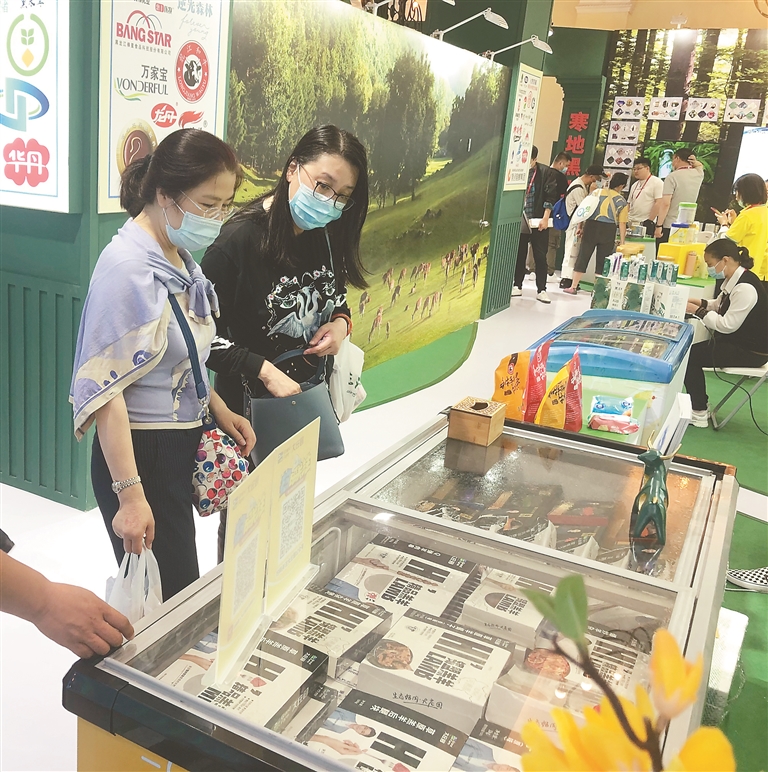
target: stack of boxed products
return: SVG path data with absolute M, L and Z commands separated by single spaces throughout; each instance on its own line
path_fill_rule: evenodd
M 640 254 L 628 257 L 619 252 L 603 259 L 602 275 L 595 277 L 591 308 L 632 311 L 682 321 L 685 316 L 689 288 L 678 284 L 679 265 L 670 259 L 653 261 L 649 265 Z
M 212 633 L 164 671 L 159 679 L 307 746 L 323 755 L 369 772 L 473 772 L 491 769 L 522 769 L 521 756 L 527 751 L 519 733 L 529 719 L 552 733 L 551 707 L 563 707 L 579 717 L 582 708 L 600 701 L 600 691 L 583 672 L 554 649 L 554 640 L 567 652 L 568 641 L 561 639 L 523 595 L 529 588 L 552 592 L 553 586 L 494 569 L 415 543 L 378 535 L 349 562 L 326 587 L 309 586 L 270 629 L 227 692 L 202 687 L 202 678 L 215 656 L 216 638 Z M 590 608 L 589 646 L 595 664 L 621 695 L 633 696 L 635 684 L 645 682 L 654 621 L 637 637 L 638 617 L 614 605 L 593 603 Z

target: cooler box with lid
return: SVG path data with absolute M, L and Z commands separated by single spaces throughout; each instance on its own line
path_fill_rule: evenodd
M 551 339 L 547 368 L 548 384 L 562 366 L 571 358 L 578 347 L 581 361 L 584 433 L 605 437 L 604 431 L 588 428 L 593 398 L 602 396 L 617 399 L 632 399 L 632 417 L 638 420 L 639 430 L 629 434 L 610 434 L 612 439 L 621 439 L 634 444 L 647 444 L 652 433 L 658 430 L 669 412 L 677 394 L 681 392 L 693 330 L 689 324 L 631 312 L 592 309 L 563 323 L 533 345 L 532 349 Z

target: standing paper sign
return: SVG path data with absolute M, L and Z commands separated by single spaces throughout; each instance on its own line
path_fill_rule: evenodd
M 46 2 L 23 0 L 5 1 L 0 3 L 0 143 L 3 156 L 3 172 L 0 178 L 0 195 L 3 205 L 57 212 L 69 212 L 69 0 L 50 0 Z
M 266 457 L 229 498 L 218 628 L 218 649 L 215 663 L 203 678 L 203 686 L 217 685 L 225 689 L 237 674 L 273 620 L 280 616 L 293 599 L 311 580 L 318 570 L 310 564 L 313 509 L 320 419 L 316 419 Z
M 162 3 L 145 3 L 128 0 L 101 0 L 101 22 L 99 84 L 100 105 L 99 120 L 98 206 L 99 213 L 121 211 L 119 203 L 120 175 L 128 164 L 151 153 L 165 136 L 181 128 L 203 129 L 223 138 L 226 91 L 229 83 L 226 71 L 230 0 L 167 0 Z
M 524 190 L 527 184 L 531 152 L 543 73 L 520 63 L 511 130 L 505 175 L 504 190 Z

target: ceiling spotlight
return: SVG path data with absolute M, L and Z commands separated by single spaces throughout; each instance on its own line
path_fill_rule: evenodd
M 442 41 L 445 34 L 479 17 L 483 17 L 489 22 L 504 29 L 509 29 L 508 24 L 502 16 L 496 13 L 489 7 L 483 11 L 473 15 L 462 21 L 443 30 L 436 30 L 430 35 Z
M 551 37 L 554 33 L 554 31 L 552 27 L 550 26 L 548 30 L 548 35 L 546 36 Z
M 686 16 L 681 14 L 675 16 L 670 19 L 670 23 L 675 29 L 679 29 L 687 23 L 688 19 Z
M 485 52 L 481 55 L 492 61 L 494 61 L 496 55 L 521 46 L 527 43 L 532 43 L 534 47 L 548 54 L 552 54 L 553 52 L 550 46 L 536 35 L 532 35 L 530 38 L 511 45 L 494 52 L 488 51 Z

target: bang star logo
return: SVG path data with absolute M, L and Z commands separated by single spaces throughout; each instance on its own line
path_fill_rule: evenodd
M 162 103 L 155 106 L 152 110 L 151 115 L 151 119 L 158 127 L 167 128 L 173 126 L 176 121 L 177 115 L 175 108 L 171 105 L 167 103 Z
M 115 37 L 127 41 L 135 41 L 139 43 L 156 46 L 167 49 L 171 49 L 171 34 L 162 32 L 162 25 L 158 17 L 153 14 L 148 15 L 139 10 L 135 10 L 128 17 L 125 23 L 115 22 Z

